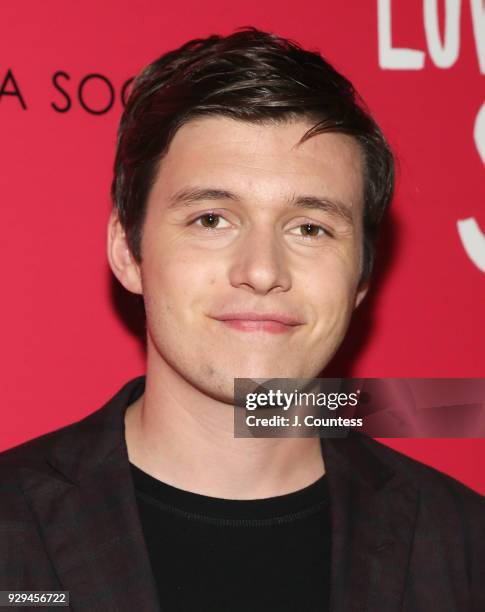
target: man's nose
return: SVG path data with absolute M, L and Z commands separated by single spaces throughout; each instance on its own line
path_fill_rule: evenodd
M 245 235 L 240 237 L 234 250 L 233 257 L 229 273 L 229 280 L 234 287 L 244 288 L 259 294 L 265 294 L 271 291 L 287 291 L 291 286 L 291 276 L 282 238 L 277 236 L 274 227 L 249 229 Z

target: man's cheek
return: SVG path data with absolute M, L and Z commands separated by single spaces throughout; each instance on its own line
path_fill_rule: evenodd
M 328 285 L 319 294 L 319 296 L 315 296 L 313 302 L 315 305 L 315 334 L 327 335 L 331 329 L 332 330 L 341 325 L 347 320 L 347 316 L 349 300 L 347 292 L 337 285 Z

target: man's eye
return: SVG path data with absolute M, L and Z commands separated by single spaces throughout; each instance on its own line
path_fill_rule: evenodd
M 206 213 L 196 218 L 193 222 L 194 224 L 199 225 L 207 229 L 212 229 L 221 228 L 221 221 L 227 223 L 227 221 L 220 215 L 213 213 Z
M 329 232 L 321 226 L 311 223 L 307 223 L 300 225 L 295 229 L 301 236 L 309 238 L 315 238 L 320 237 L 326 235 L 330 236 Z

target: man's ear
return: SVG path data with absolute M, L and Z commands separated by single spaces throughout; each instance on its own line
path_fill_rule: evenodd
M 358 307 L 366 295 L 368 291 L 369 287 L 369 283 L 365 283 L 361 285 L 360 284 L 356 294 L 354 308 L 355 309 Z
M 126 235 L 118 216 L 116 210 L 113 210 L 108 221 L 107 232 L 107 255 L 110 267 L 113 273 L 122 285 L 129 291 L 136 294 L 142 294 L 143 292 L 140 268 L 133 256 L 127 242 Z

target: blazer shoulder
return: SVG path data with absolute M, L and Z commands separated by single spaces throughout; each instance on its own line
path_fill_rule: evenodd
M 21 485 L 23 469 L 29 469 L 44 472 L 50 469 L 46 460 L 48 450 L 52 444 L 67 427 L 63 427 L 20 444 L 4 451 L 0 452 L 0 495 L 2 502 L 0 506 L 0 524 L 11 525 L 23 525 L 32 521 L 32 517 L 26 505 Z
M 485 497 L 451 476 L 388 447 L 374 440 L 369 439 L 364 443 L 387 464 L 392 464 L 395 472 L 404 472 L 407 480 L 412 480 L 418 491 L 418 510 L 419 534 L 417 546 L 421 546 L 423 555 L 427 553 L 421 542 L 434 542 L 443 558 L 454 559 L 456 563 L 462 563 L 467 578 L 469 611 L 484 610 L 483 584 L 485 577 Z
M 139 393 L 144 384 L 144 377 L 140 376 L 127 382 L 115 395 L 89 413 L 77 420 L 6 450 L 0 452 L 0 479 L 21 468 L 33 468 L 38 470 L 54 447 L 60 445 L 67 446 L 73 442 L 83 445 L 89 444 L 93 432 L 106 436 L 111 431 L 120 427 L 120 416 L 122 412 L 122 407 L 129 402 L 132 394 Z
M 79 421 L 66 425 L 26 441 L 6 450 L 0 452 L 0 476 L 6 476 L 20 468 L 38 468 L 45 458 L 54 444 L 63 437 L 64 434 L 78 425 Z
M 443 502 L 452 503 L 464 510 L 477 515 L 485 525 L 485 496 L 474 490 L 457 479 L 437 469 L 397 451 L 378 441 L 367 437 L 363 443 L 382 461 L 386 463 L 397 472 L 403 473 L 414 482 L 419 489 L 423 500 L 439 508 Z

